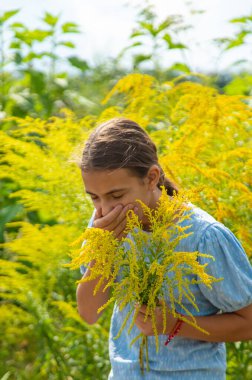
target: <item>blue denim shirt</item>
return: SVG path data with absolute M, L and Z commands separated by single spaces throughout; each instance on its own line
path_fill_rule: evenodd
M 132 316 L 118 339 L 114 340 L 129 309 L 128 305 L 123 311 L 119 311 L 117 304 L 115 304 L 111 320 L 109 343 L 109 350 L 111 365 L 109 380 L 138 380 L 142 379 L 149 380 L 169 379 L 190 380 L 225 380 L 226 364 L 226 356 L 225 343 L 214 343 L 191 339 L 183 338 L 183 336 L 176 336 L 166 347 L 164 344 L 167 338 L 164 334 L 159 336 L 159 352 L 156 354 L 155 337 L 148 337 L 149 363 L 150 371 L 141 374 L 139 363 L 139 340 L 130 347 L 130 343 L 135 336 L 139 334 L 138 328 L 134 326 L 129 335 L 127 329 L 131 322 Z M 193 214 L 190 220 L 183 221 L 181 225 L 192 225 L 188 231 L 194 233 L 181 241 L 176 248 L 177 251 L 197 251 L 213 255 L 215 260 L 199 257 L 200 264 L 208 263 L 207 272 L 218 278 L 223 276 L 224 280 L 213 284 L 211 289 L 202 284 L 194 284 L 191 288 L 199 308 L 198 313 L 187 300 L 182 300 L 194 315 L 210 315 L 222 312 L 232 312 L 240 309 L 252 303 L 252 268 L 246 255 L 240 243 L 230 230 L 203 210 L 193 205 Z M 85 272 L 85 268 L 81 266 L 81 273 Z M 88 225 L 92 225 L 93 216 Z M 183 314 L 183 310 L 176 309 Z M 169 300 L 167 295 L 167 304 Z

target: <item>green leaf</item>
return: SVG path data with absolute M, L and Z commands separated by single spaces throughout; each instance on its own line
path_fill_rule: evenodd
M 152 7 L 154 6 L 150 5 L 148 6 L 142 10 L 139 14 L 139 16 L 143 17 L 144 19 L 150 22 L 153 22 L 156 18 L 157 16 L 152 9 L 154 8 Z
M 20 49 L 21 48 L 21 44 L 20 41 L 12 41 L 9 46 L 10 49 Z
M 18 65 L 22 63 L 23 57 L 19 51 L 15 53 L 14 56 L 14 62 Z
M 171 17 L 167 17 L 164 21 L 160 23 L 157 29 L 158 34 L 159 33 L 164 30 L 168 28 L 172 25 L 177 23 L 176 19 L 174 17 L 170 16 Z
M 235 67 L 236 65 L 247 64 L 248 62 L 248 60 L 244 59 L 240 59 L 236 61 L 231 64 Z
M 72 56 L 68 58 L 68 60 L 71 64 L 73 66 L 81 70 L 81 71 L 85 71 L 89 69 L 89 66 L 87 62 L 88 61 L 82 60 L 79 58 L 75 56 Z
M 174 44 L 169 48 L 172 49 L 187 49 L 187 46 L 181 43 L 176 43 L 178 44 Z
M 215 44 L 219 47 L 227 45 L 231 40 L 230 38 L 217 38 L 213 40 Z
M 245 16 L 237 18 L 232 19 L 231 18 L 230 23 L 242 23 L 244 24 L 248 22 L 246 21 L 252 21 L 252 15 L 250 16 Z
M 5 373 L 1 379 L 2 380 L 8 380 L 10 375 L 11 375 L 11 371 L 10 373 L 9 371 Z
M 135 67 L 137 66 L 141 63 L 145 61 L 147 61 L 151 59 L 152 57 L 152 55 L 148 55 L 141 54 L 134 56 L 133 60 L 134 66 Z
M 49 57 L 49 58 L 53 59 L 57 59 L 57 55 L 50 52 L 43 52 L 43 54 L 42 52 L 43 56 Z
M 78 30 L 78 25 L 75 23 L 68 22 L 68 23 L 63 24 L 61 27 L 63 33 L 80 33 L 79 28 Z
M 162 39 L 167 43 L 169 49 L 185 49 L 187 48 L 186 45 L 185 45 L 181 43 L 174 43 L 170 35 L 169 34 L 165 34 Z
M 9 222 L 14 219 L 14 218 L 17 214 L 19 212 L 23 209 L 23 206 L 19 204 L 13 204 L 2 208 L 0 211 L 0 241 L 3 241 L 3 236 L 4 228 L 5 224 Z
M 55 26 L 59 20 L 59 16 L 54 16 L 51 14 L 47 12 L 45 12 L 45 14 L 42 20 L 47 24 L 51 26 Z
M 198 15 L 206 13 L 206 11 L 204 10 L 191 10 L 190 13 L 192 15 Z
M 186 64 L 180 63 L 179 62 L 174 64 L 167 70 L 172 71 L 177 71 L 181 72 L 190 73 L 191 71 L 189 67 Z
M 129 49 L 136 47 L 144 45 L 140 42 L 138 41 L 134 43 L 128 46 L 127 46 L 123 49 L 121 49 L 123 50 L 119 53 L 118 58 L 124 57 L 122 56 L 124 55 L 126 51 L 131 50 Z
M 124 52 L 130 49 L 135 47 L 142 46 L 142 43 L 138 41 L 124 48 L 123 51 Z
M 225 93 L 225 94 L 230 95 L 243 95 L 250 96 L 252 93 L 252 75 L 248 74 L 243 74 L 242 76 L 238 76 L 233 79 L 229 84 L 224 87 Z
M 141 22 L 139 23 L 142 28 L 146 30 L 154 37 L 158 34 L 157 30 L 154 28 L 153 24 L 149 23 L 142 21 L 144 22 Z
M 40 59 L 45 56 L 48 56 L 48 53 L 39 53 L 32 52 L 28 53 L 24 58 L 23 56 L 23 62 L 29 62 L 33 60 L 34 59 Z
M 63 46 L 70 48 L 75 48 L 75 44 L 70 41 L 63 41 L 59 43 L 58 44 L 58 45 Z
M 243 45 L 246 42 L 244 41 L 246 36 L 252 33 L 251 31 L 248 31 L 244 30 L 242 31 L 236 35 L 236 38 L 232 39 L 229 40 L 229 42 L 226 47 L 225 50 L 228 50 L 236 47 L 239 46 Z
M 46 31 L 38 29 L 33 29 L 35 30 L 27 30 L 20 32 L 16 31 L 15 36 L 16 38 L 24 43 L 29 46 L 33 46 L 31 45 L 35 42 L 43 42 L 47 37 L 52 35 L 52 32 L 50 31 Z
M 30 33 L 30 38 L 37 41 L 41 42 L 45 40 L 47 37 L 52 35 L 53 34 L 49 31 L 45 31 L 40 29 L 36 29 L 32 31 L 30 31 L 29 35 Z
M 134 38 L 135 37 L 144 35 L 144 33 L 142 31 L 136 30 L 134 31 L 133 31 L 129 38 Z
M 56 79 L 57 78 L 63 79 L 61 78 L 66 79 L 68 78 L 68 74 L 65 72 L 60 72 L 62 73 L 57 73 Z
M 163 36 L 163 40 L 166 42 L 167 42 L 168 45 L 172 44 L 172 37 L 167 33 Z
M 16 23 L 13 23 L 9 26 L 14 29 L 19 28 L 25 29 L 26 28 L 24 24 L 19 22 L 14 22 Z
M 30 78 L 31 84 L 31 90 L 33 93 L 40 94 L 47 93 L 45 92 L 46 88 L 46 78 L 44 73 L 42 72 L 37 71 L 33 70 L 28 70 L 30 71 L 26 71 L 26 72 L 31 79 Z
M 20 11 L 20 9 L 16 9 L 14 10 L 8 11 L 4 13 L 3 14 L 0 18 L 0 25 L 2 24 L 15 15 Z

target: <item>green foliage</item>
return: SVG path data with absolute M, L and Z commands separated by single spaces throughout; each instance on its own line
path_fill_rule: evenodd
M 234 49 L 238 48 L 242 46 L 249 46 L 252 40 L 251 38 L 252 34 L 252 15 L 247 15 L 249 16 L 245 16 L 232 19 L 229 22 L 232 24 L 238 24 L 238 29 L 236 33 L 233 38 L 227 37 L 219 38 L 214 41 L 222 48 L 222 54 L 230 50 L 230 49 Z M 238 59 L 233 66 L 237 65 L 248 62 L 251 67 L 251 60 L 242 59 Z M 245 71 L 244 75 L 251 75 L 251 73 L 246 73 Z M 241 93 L 244 94 L 244 84 L 243 88 Z M 239 89 L 234 93 L 238 94 Z M 249 91 L 251 91 L 251 87 L 250 85 Z
M 140 46 L 143 51 L 147 51 L 149 53 L 141 53 L 141 52 L 133 54 L 133 70 L 140 69 L 140 64 L 144 62 L 152 63 L 156 76 L 161 70 L 160 57 L 166 55 L 165 53 L 175 49 L 184 50 L 182 49 L 187 49 L 187 46 L 181 42 L 176 40 L 180 30 L 184 30 L 189 27 L 183 24 L 183 19 L 179 16 L 175 15 L 167 17 L 160 22 L 157 21 L 157 16 L 152 5 L 149 5 L 140 11 L 138 15 L 137 26 L 133 30 L 129 38 L 134 42 L 122 50 L 120 54 L 120 58 L 124 56 L 126 52 L 137 49 L 138 52 Z M 177 70 L 181 67 L 177 66 Z
M 229 226 L 235 232 L 250 255 L 251 243 L 251 135 L 251 99 L 239 95 L 251 95 L 251 73 L 247 72 L 224 81 L 222 87 L 227 95 L 220 95 L 217 90 L 207 87 L 212 82 L 217 88 L 220 76 L 204 78 L 190 73 L 190 65 L 180 61 L 165 71 L 160 65 L 161 57 L 177 49 L 183 54 L 184 40 L 177 38 L 177 32 L 187 30 L 180 17 L 168 17 L 158 22 L 153 9 L 146 7 L 139 15 L 136 28 L 130 38 L 133 44 L 123 50 L 122 55 L 128 51 L 134 53 L 136 70 L 144 71 L 144 63 L 153 63 L 157 70 L 152 70 L 160 81 L 150 76 L 137 74 L 121 79 L 127 70 L 119 65 L 120 58 L 105 60 L 92 67 L 85 61 L 74 55 L 72 36 L 79 33 L 79 27 L 73 22 L 61 23 L 60 17 L 46 12 L 42 18 L 42 26 L 32 29 L 23 23 L 18 8 L 0 14 L 0 119 L 6 118 L 1 124 L 0 166 L 0 234 L 1 250 L 1 314 L 1 364 L 0 376 L 2 380 L 49 379 L 94 379 L 107 379 L 109 368 L 107 341 L 111 309 L 105 312 L 100 323 L 92 327 L 86 325 L 78 316 L 75 299 L 75 281 L 80 278 L 79 272 L 70 273 L 62 266 L 67 262 L 68 245 L 83 229 L 91 215 L 91 205 L 83 195 L 80 173 L 72 161 L 96 123 L 115 116 L 126 116 L 140 123 L 150 134 L 157 144 L 167 175 L 182 187 L 205 186 L 198 204 Z M 228 344 L 228 379 L 251 379 L 251 342 Z M 251 15 L 232 20 L 239 28 L 235 37 L 223 41 L 227 50 L 249 43 L 251 35 Z M 59 110 L 63 107 L 75 110 L 75 114 Z M 18 116 L 15 121 L 5 116 Z M 72 53 L 63 58 L 63 51 Z M 182 72 L 188 75 L 177 77 Z
M 109 310 L 104 316 L 103 324 L 90 328 L 82 321 L 77 312 L 75 297 L 75 282 L 79 276 L 77 272 L 69 276 L 63 265 L 66 261 L 66 254 L 69 249 L 68 245 L 76 236 L 87 222 L 91 211 L 90 204 L 82 197 L 82 186 L 79 170 L 73 162 L 76 148 L 81 141 L 85 140 L 93 124 L 92 117 L 77 123 L 69 112 L 62 119 L 52 118 L 46 122 L 29 118 L 15 120 L 16 127 L 0 133 L 3 144 L 1 151 L 1 180 L 12 180 L 16 185 L 16 189 L 9 196 L 16 199 L 25 208 L 26 212 L 35 212 L 39 217 L 39 222 L 33 223 L 27 219 L 7 224 L 5 232 L 5 242 L 2 246 L 4 250 L 1 262 L 1 313 L 0 322 L 3 329 L 1 357 L 2 366 L 0 376 L 9 371 L 12 379 L 60 379 L 85 377 L 91 380 L 95 371 L 99 379 L 106 379 L 109 365 L 106 341 L 109 324 Z M 2 214 L 7 218 L 7 210 L 3 209 Z
M 228 343 L 227 346 L 228 349 L 227 352 L 228 367 L 227 372 L 227 380 L 231 380 L 235 379 L 240 380 L 250 380 L 252 372 L 252 348 L 251 341 L 247 341 L 249 342 L 244 342 Z
M 238 95 L 242 94 L 247 96 L 251 96 L 252 94 L 252 75 L 248 73 L 244 72 L 238 76 L 234 76 L 234 77 L 225 87 L 225 93 L 228 95 Z
M 72 55 L 72 56 L 63 59 L 61 55 L 62 49 L 67 50 L 75 48 L 75 44 L 70 40 L 66 40 L 65 35 L 81 33 L 80 32 L 77 24 L 71 22 L 61 23 L 59 16 L 55 16 L 47 12 L 42 19 L 43 26 L 40 28 L 31 29 L 21 22 L 8 23 L 9 19 L 17 14 L 17 10 L 4 13 L 0 19 L 0 40 L 2 53 L 0 59 L 0 68 L 1 66 L 0 79 L 2 84 L 0 97 L 1 111 L 8 115 L 24 116 L 28 114 L 35 117 L 40 116 L 46 118 L 55 113 L 63 106 L 69 106 L 71 96 L 68 92 L 68 76 L 66 72 L 62 70 L 62 60 L 69 66 L 79 70 L 83 73 L 89 69 L 88 63 Z M 5 34 L 11 35 L 8 42 L 5 38 Z M 11 73 L 14 64 L 15 77 Z M 74 100 L 78 103 L 78 97 Z
M 3 26 L 4 22 L 5 23 L 11 18 L 16 15 L 19 11 L 19 9 L 14 10 L 8 11 L 7 11 L 2 14 L 0 18 L 0 26 Z
M 227 39 L 227 44 L 225 48 L 227 50 L 240 46 L 244 44 L 248 36 L 252 35 L 252 29 L 251 31 L 252 21 L 252 15 L 248 15 L 250 16 L 245 16 L 237 18 L 230 20 L 231 23 L 234 23 L 239 24 L 239 30 L 233 39 Z

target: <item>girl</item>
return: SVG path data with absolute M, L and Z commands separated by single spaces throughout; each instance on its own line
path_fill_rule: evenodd
M 211 290 L 201 284 L 194 284 L 192 289 L 200 312 L 195 312 L 190 304 L 186 305 L 195 316 L 198 325 L 209 332 L 208 336 L 188 324 L 178 322 L 171 314 L 167 314 L 167 332 L 168 336 L 178 324 L 181 328 L 176 330 L 174 338 L 166 346 L 167 336 L 163 334 L 163 317 L 158 307 L 156 311 L 157 326 L 159 334 L 159 352 L 156 353 L 154 334 L 150 317 L 144 322 L 146 307 L 142 306 L 136 320 L 135 325 L 129 335 L 126 327 L 118 339 L 114 339 L 127 312 L 127 306 L 121 313 L 115 303 L 111 321 L 109 345 L 111 368 L 109 379 L 133 380 L 144 379 L 215 380 L 225 379 L 226 363 L 225 342 L 231 342 L 252 339 L 252 269 L 241 245 L 231 231 L 200 208 L 193 205 L 193 214 L 190 220 L 184 223 L 191 225 L 189 232 L 194 233 L 181 241 L 177 249 L 183 251 L 197 251 L 210 254 L 215 257 L 215 261 L 200 257 L 201 264 L 208 263 L 207 272 L 218 278 L 225 278 L 220 282 L 214 283 Z M 164 185 L 168 195 L 173 196 L 173 191 L 178 192 L 176 185 L 166 178 L 158 162 L 156 147 L 147 134 L 138 124 L 128 119 L 117 118 L 100 125 L 90 136 L 83 151 L 81 170 L 86 192 L 91 196 L 95 210 L 89 225 L 111 231 L 119 239 L 125 236 L 126 214 L 129 209 L 133 209 L 142 222 L 144 230 L 148 233 L 149 226 L 136 199 L 140 199 L 154 211 L 161 193 L 160 187 Z M 79 284 L 77 290 L 77 300 L 79 313 L 84 320 L 90 324 L 95 323 L 99 317 L 97 310 L 109 299 L 109 289 L 104 294 L 101 289 L 94 297 L 93 292 L 97 279 L 89 282 Z M 136 343 L 130 348 L 130 342 L 140 331 L 148 337 L 150 371 L 141 374 L 139 363 L 139 348 Z M 92 261 L 88 268 L 80 267 L 84 277 L 89 276 Z M 169 306 L 169 296 L 166 302 Z

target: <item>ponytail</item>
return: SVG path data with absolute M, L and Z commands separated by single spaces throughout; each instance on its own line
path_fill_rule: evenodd
M 166 177 L 165 176 L 163 169 L 159 166 L 161 172 L 160 173 L 160 178 L 158 184 L 159 189 L 161 189 L 161 186 L 164 186 L 168 195 L 171 196 L 173 196 L 175 191 L 176 194 L 178 194 L 179 190 L 176 184 L 171 181 L 171 180 Z

